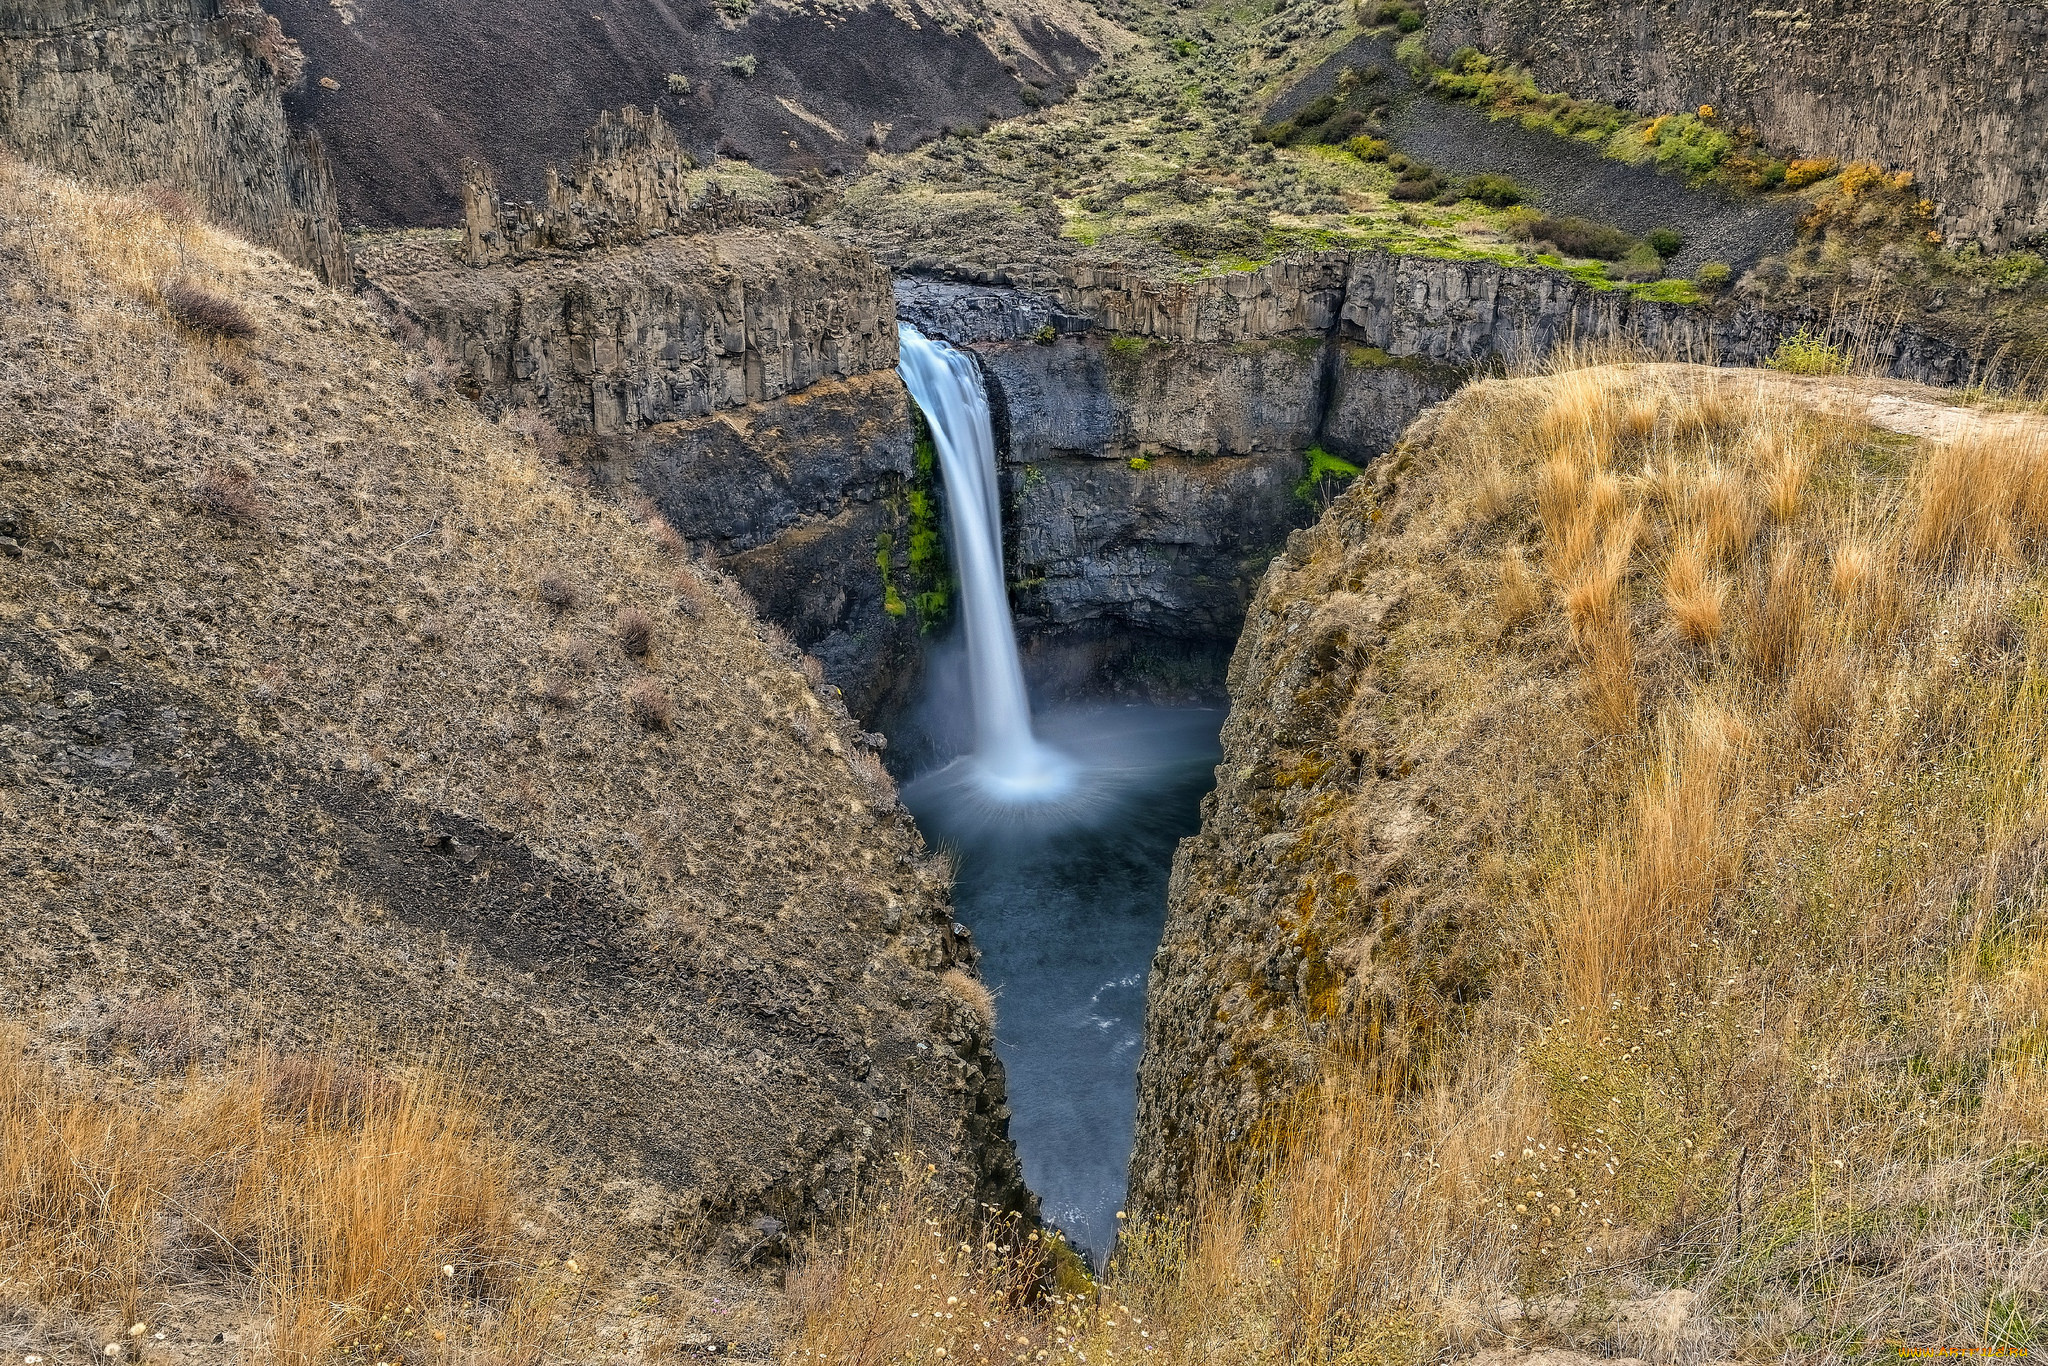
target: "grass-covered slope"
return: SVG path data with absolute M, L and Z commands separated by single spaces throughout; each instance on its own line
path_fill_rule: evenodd
M 1394 1355 L 1525 1341 L 1702 1355 L 1832 1357 L 1883 1344 L 2024 1345 L 2041 1313 L 2044 937 L 2043 881 L 2048 435 L 2037 418 L 1972 418 L 1918 393 L 1673 366 L 1614 366 L 1474 385 L 1424 423 L 1271 568 L 1234 662 L 1225 765 L 1201 835 L 1182 849 L 1149 1008 L 1135 1195 L 1154 1213 L 1195 1210 L 1194 1241 L 1243 1275 L 1231 1312 L 1199 1327 L 1257 1360 L 1260 1336 L 1318 1344 L 1273 1359 L 1326 1360 L 1369 1342 Z M 1264 1186 L 1205 1185 L 1212 1161 L 1278 1149 Z M 1647 1295 L 1688 1293 L 1660 1348 L 1639 1322 Z
M 10 163 L 0 172 L 0 836 L 0 1007 L 26 1020 L 48 1058 L 122 1056 L 167 1018 L 194 1040 L 186 1057 L 221 1059 L 252 1034 L 283 1050 L 341 1045 L 393 1061 L 428 1046 L 472 1069 L 497 1116 L 530 1141 L 532 1198 L 620 1212 L 629 1241 L 774 1252 L 776 1227 L 839 1209 L 860 1162 L 908 1139 L 958 1192 L 1022 1199 L 984 1015 L 945 973 L 973 956 L 950 928 L 943 867 L 928 857 L 854 724 L 728 582 L 694 562 L 660 524 L 578 487 L 524 435 L 486 422 L 375 328 L 361 305 L 155 201 L 100 195 Z

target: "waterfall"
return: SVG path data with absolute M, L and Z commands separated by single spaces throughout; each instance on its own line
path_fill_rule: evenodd
M 987 400 L 977 365 L 970 357 L 899 322 L 899 374 L 930 425 L 938 454 L 951 530 L 951 555 L 959 580 L 975 741 L 973 763 L 977 784 L 992 798 L 1016 802 L 1046 800 L 1063 795 L 1071 784 L 1073 766 L 1063 755 L 1040 744 L 1034 736 L 1005 584 L 994 440 Z

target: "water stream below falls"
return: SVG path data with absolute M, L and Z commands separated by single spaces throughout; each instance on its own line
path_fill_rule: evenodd
M 902 326 L 900 373 L 931 425 L 940 460 L 950 556 L 960 583 L 960 641 L 935 652 L 928 695 L 906 723 L 905 747 L 939 754 L 936 765 L 906 784 L 902 796 L 929 841 L 956 854 L 955 908 L 982 948 L 982 974 L 998 997 L 997 1049 L 1008 1075 L 1012 1135 L 1048 1218 L 1099 1259 L 1112 1245 L 1130 1157 L 1146 977 L 1163 922 L 1170 865 L 1178 841 L 1198 828 L 1200 798 L 1212 785 L 1222 713 L 1211 709 L 1116 705 L 1066 708 L 1033 718 L 1028 702 L 1004 582 L 995 452 L 986 398 L 974 359 Z

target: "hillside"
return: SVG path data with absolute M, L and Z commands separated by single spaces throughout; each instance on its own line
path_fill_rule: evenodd
M 600 112 L 628 105 L 661 110 L 697 160 L 732 157 L 778 175 L 836 175 L 860 169 L 871 149 L 911 147 L 950 128 L 983 125 L 1063 97 L 1118 36 L 1082 5 L 798 3 L 739 0 L 623 0 L 598 7 L 495 0 L 461 0 L 429 6 L 279 0 L 270 7 L 307 55 L 306 79 L 287 104 L 296 123 L 317 133 L 332 151 L 342 214 L 351 223 L 388 227 L 459 223 L 462 164 L 472 158 L 491 167 L 510 198 L 538 198 L 548 165 L 567 162 Z
M 160 1054 L 213 1064 L 259 1037 L 273 1051 L 325 1051 L 401 1069 L 429 1051 L 476 1077 L 493 1128 L 518 1138 L 529 1214 L 553 1205 L 568 1228 L 726 1264 L 781 1256 L 784 1229 L 841 1208 L 862 1165 L 914 1143 L 954 1195 L 1025 1207 L 971 944 L 950 922 L 946 866 L 927 852 L 846 710 L 728 580 L 692 560 L 660 522 L 576 484 L 524 434 L 485 422 L 426 361 L 403 354 L 354 299 L 152 200 L 110 196 L 10 162 L 0 165 L 0 536 L 0 938 L 0 1007 L 35 1027 L 34 1059 L 89 1079 L 102 1064 L 145 1077 Z M 0 1203 L 0 1252 L 22 1229 Z
M 1338 1344 L 1411 1339 L 1417 1350 L 1544 1344 L 1660 1359 L 1836 1359 L 1891 1341 L 1959 1346 L 2025 1345 L 2040 1312 L 2042 917 L 2042 565 L 2048 550 L 2048 426 L 2036 417 L 1978 417 L 1912 387 L 1672 366 L 1605 366 L 1473 385 L 1431 415 L 1269 569 L 1232 666 L 1225 760 L 1199 837 L 1182 846 L 1151 990 L 1133 1200 L 1155 1216 L 1194 1208 L 1199 1228 L 1246 1228 L 1249 1263 L 1287 1267 L 1200 1330 L 1248 1345 L 1290 1323 Z M 1267 1152 L 1276 1167 L 1256 1197 L 1209 1184 L 1212 1163 Z

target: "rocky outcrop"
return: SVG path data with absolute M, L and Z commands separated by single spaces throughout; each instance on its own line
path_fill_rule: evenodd
M 1810 154 L 1911 169 L 1951 234 L 2006 247 L 2048 232 L 2048 206 L 2038 188 L 2048 176 L 2048 143 L 2039 134 L 2048 117 L 2048 71 L 2039 58 L 2048 43 L 2048 12 L 2023 0 L 1977 0 L 1932 6 L 1907 0 L 1822 0 L 1790 8 L 1754 9 L 1694 0 L 1445 0 L 1430 7 L 1429 42 L 1442 55 L 1465 43 L 1527 63 L 1543 86 L 1652 113 L 1713 106 L 1727 122 L 1752 125 L 1773 145 Z
M 464 257 L 469 265 L 485 265 L 549 253 L 636 243 L 651 237 L 722 230 L 766 220 L 799 218 L 813 200 L 800 183 L 782 188 L 764 198 L 748 198 L 725 190 L 718 180 L 689 176 L 695 164 L 657 111 L 645 114 L 628 104 L 616 118 L 606 110 L 586 135 L 584 152 L 571 163 L 566 176 L 549 166 L 540 202 L 504 203 L 486 166 L 472 162 L 466 168 L 463 187 Z
M 739 1261 L 780 1255 L 803 1222 L 840 1212 L 862 1168 L 914 1144 L 959 1197 L 1026 1207 L 987 1017 L 949 970 L 971 973 L 976 954 L 949 914 L 946 885 L 854 722 L 729 581 L 611 501 L 591 497 L 535 443 L 435 387 L 357 299 L 322 291 L 308 275 L 213 233 L 170 234 L 138 203 L 142 265 L 202 264 L 259 329 L 229 379 L 210 368 L 215 345 L 134 304 L 32 169 L 0 166 L 0 457 L 0 944 L 0 1010 L 114 1035 L 133 1005 L 194 1017 L 202 1050 L 217 1056 L 253 1028 L 280 1050 L 346 1047 L 402 1062 L 438 1045 L 471 1066 L 575 1214 L 641 1245 L 722 1249 Z M 118 307 L 136 324 L 114 335 L 88 321 Z M 191 377 L 171 409 L 153 375 Z
M 848 380 L 823 380 L 797 394 L 696 420 L 650 427 L 638 442 L 632 476 L 668 520 L 714 552 L 759 608 L 820 662 L 855 714 L 870 719 L 891 714 L 910 700 L 921 676 L 917 617 L 902 600 L 889 598 L 891 581 L 910 582 L 908 492 L 919 479 L 913 452 L 915 421 L 908 395 L 893 371 L 874 371 Z M 886 578 L 877 556 L 889 561 Z
M 279 82 L 297 73 L 297 53 L 248 0 L 80 0 L 53 4 L 8 0 L 0 5 L 0 147 L 34 162 L 111 187 L 157 185 L 189 196 L 208 217 L 338 285 L 349 275 L 331 170 L 318 138 L 300 138 L 288 127 L 280 99 Z
M 477 269 L 459 264 L 444 242 L 402 235 L 367 246 L 360 265 L 371 289 L 459 365 L 474 396 L 491 408 L 532 407 L 569 435 L 612 436 L 787 396 L 823 379 L 847 379 L 894 367 L 896 345 L 889 277 L 864 253 L 802 231 L 740 229 L 724 234 L 659 238 L 633 248 L 551 257 Z
M 918 620 L 900 599 L 892 604 L 878 554 L 897 572 L 910 539 L 906 493 L 914 477 L 912 409 L 895 372 L 896 336 L 889 277 L 865 253 L 797 229 L 750 229 L 692 236 L 662 236 L 631 246 L 533 257 L 480 269 L 462 265 L 450 241 L 407 234 L 374 241 L 361 253 L 365 278 L 388 310 L 458 365 L 468 391 L 492 411 L 532 410 L 568 436 L 597 476 L 635 482 L 682 535 L 723 559 L 769 615 L 821 661 L 859 715 L 874 716 L 916 683 Z

